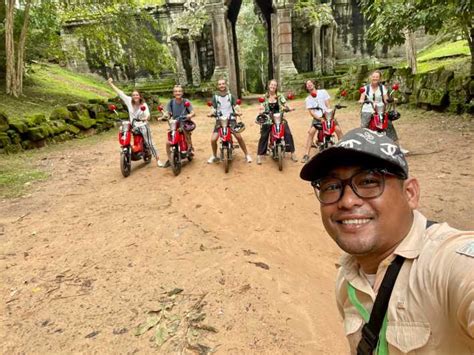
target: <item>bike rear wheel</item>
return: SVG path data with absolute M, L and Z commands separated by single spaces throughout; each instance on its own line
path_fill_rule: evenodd
M 170 162 L 172 169 L 173 172 L 175 176 L 179 175 L 181 171 L 181 160 L 179 151 L 176 149 L 172 149 L 170 155 Z
M 126 152 L 122 151 L 120 157 L 120 164 L 121 172 L 124 177 L 128 177 L 130 175 L 131 171 L 131 158 L 129 152 Z

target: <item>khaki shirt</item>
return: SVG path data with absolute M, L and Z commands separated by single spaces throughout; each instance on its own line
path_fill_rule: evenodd
M 462 232 L 450 227 L 446 223 L 433 225 L 426 230 L 426 218 L 415 210 L 413 224 L 409 233 L 393 253 L 406 258 L 395 284 L 388 307 L 386 336 L 390 355 L 407 353 L 426 354 L 474 354 L 474 232 Z M 346 254 L 341 257 L 341 266 L 337 278 L 336 292 L 337 304 L 344 321 L 345 332 L 349 341 L 351 352 L 355 354 L 364 320 L 348 299 L 347 282 L 351 283 L 359 300 L 370 313 L 376 295 L 388 266 L 395 256 L 391 255 L 378 266 L 373 290 L 354 257 Z

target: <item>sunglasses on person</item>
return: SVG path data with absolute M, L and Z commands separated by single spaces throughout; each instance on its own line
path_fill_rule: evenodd
M 341 179 L 336 177 L 328 176 L 316 180 L 311 183 L 318 199 L 323 204 L 330 204 L 338 202 L 342 197 L 346 186 L 349 185 L 358 197 L 364 199 L 370 199 L 380 197 L 384 191 L 385 185 L 385 176 L 391 176 L 400 179 L 404 179 L 400 176 L 390 172 L 385 169 L 369 169 L 365 170 L 359 171 L 346 179 Z

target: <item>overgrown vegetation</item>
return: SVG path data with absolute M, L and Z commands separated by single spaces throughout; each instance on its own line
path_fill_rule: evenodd
M 53 110 L 55 106 L 64 106 L 70 103 L 85 102 L 89 99 L 104 99 L 115 95 L 111 89 L 101 80 L 90 76 L 73 73 L 56 65 L 46 64 L 33 64 L 29 70 L 24 89 L 24 96 L 16 98 L 6 95 L 3 86 L 0 90 L 0 109 L 14 117 L 20 117 L 27 114 L 29 115 L 42 113 L 48 115 Z
M 144 5 L 161 5 L 164 0 L 98 0 L 94 1 L 66 0 L 43 0 L 39 1 L 25 0 L 0 2 L 0 18 L 6 18 L 0 24 L 0 77 L 5 76 L 6 93 L 18 97 L 23 93 L 23 78 L 24 66 L 34 60 L 45 61 L 63 62 L 68 58 L 85 58 L 90 67 L 109 75 L 116 74 L 117 67 L 126 79 L 133 79 L 139 74 L 159 75 L 163 71 L 173 70 L 174 62 L 166 45 L 160 42 L 162 29 L 156 19 L 149 13 Z M 73 28 L 75 39 L 66 40 L 60 37 L 60 32 L 67 33 Z
M 367 33 L 368 38 L 373 42 L 388 46 L 400 45 L 405 43 L 407 51 L 407 60 L 411 68 L 417 63 L 414 48 L 414 33 L 422 28 L 427 34 L 440 34 L 447 33 L 453 36 L 460 36 L 468 42 L 471 59 L 470 73 L 474 75 L 474 31 L 472 17 L 472 1 L 468 0 L 447 1 L 443 0 L 394 0 L 390 1 L 378 0 L 359 0 L 362 12 L 371 24 Z
M 310 30 L 314 27 L 321 27 L 325 25 L 329 25 L 335 22 L 332 9 L 329 4 L 320 4 L 319 2 L 312 0 L 297 0 L 294 7 L 294 15 L 296 19 L 294 22 L 298 28 L 300 28 L 306 31 Z

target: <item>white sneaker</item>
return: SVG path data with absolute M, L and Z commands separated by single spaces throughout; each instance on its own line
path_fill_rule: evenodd
M 400 148 L 401 152 L 405 155 L 409 153 L 410 151 L 405 149 L 401 147 Z
M 164 163 L 160 160 L 157 160 L 157 166 L 160 167 L 164 167 Z
M 260 165 L 262 164 L 262 159 L 260 155 L 257 155 L 256 162 L 259 166 Z
M 252 161 L 252 159 L 250 155 L 246 155 L 246 159 L 247 163 L 251 163 Z
M 210 164 L 214 163 L 218 161 L 218 158 L 215 156 L 213 155 L 208 159 L 207 163 Z

